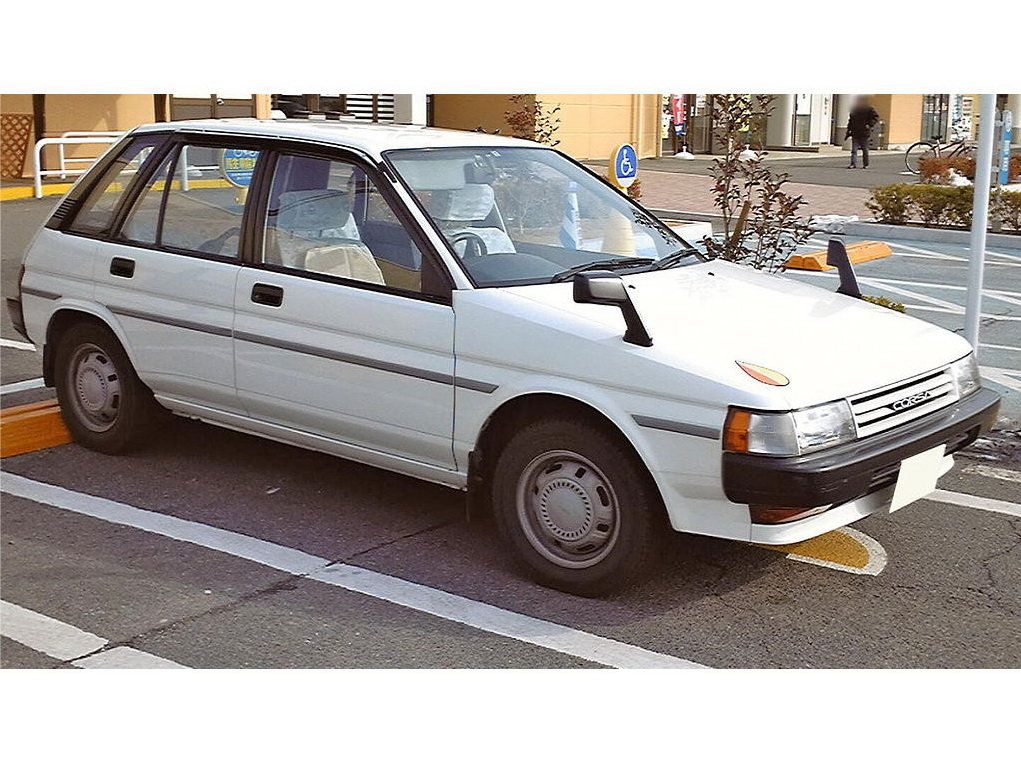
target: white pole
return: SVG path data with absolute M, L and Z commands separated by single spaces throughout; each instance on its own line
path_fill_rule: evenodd
M 974 186 L 973 217 L 970 240 L 969 267 L 965 324 L 965 336 L 974 349 L 978 349 L 984 262 L 988 216 L 995 121 L 995 94 L 983 94 L 981 98 L 981 117 Z

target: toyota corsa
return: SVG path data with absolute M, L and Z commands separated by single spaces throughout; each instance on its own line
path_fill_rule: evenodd
M 994 422 L 999 398 L 981 385 L 972 348 L 953 333 L 855 298 L 702 256 L 660 221 L 573 160 L 534 143 L 485 134 L 319 120 L 237 120 L 154 124 L 130 132 L 75 184 L 29 247 L 11 313 L 26 337 L 43 349 L 45 380 L 56 388 L 66 424 L 80 445 L 116 454 L 150 436 L 159 409 L 465 490 L 476 505 L 491 508 L 511 553 L 539 581 L 577 594 L 602 594 L 640 579 L 672 530 L 764 544 L 793 543 L 902 506 L 930 492 L 959 450 Z

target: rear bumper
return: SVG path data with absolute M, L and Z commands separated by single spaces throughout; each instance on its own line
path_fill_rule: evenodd
M 984 388 L 951 406 L 887 432 L 839 447 L 806 456 L 782 458 L 724 452 L 722 470 L 723 489 L 728 499 L 734 503 L 780 507 L 812 507 L 842 504 L 863 497 L 896 483 L 901 460 L 940 444 L 946 444 L 946 454 L 951 454 L 968 445 L 994 424 L 1001 398 L 991 390 Z

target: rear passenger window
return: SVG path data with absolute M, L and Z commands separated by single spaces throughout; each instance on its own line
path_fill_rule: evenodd
M 259 157 L 258 151 L 232 148 L 217 148 L 189 145 L 181 147 L 166 195 L 159 242 L 161 246 L 220 256 L 238 257 L 241 227 L 247 194 Z
M 260 153 L 254 150 L 186 145 L 170 155 L 138 197 L 121 230 L 121 238 L 132 242 L 233 258 L 238 257 L 242 219 L 250 185 Z
M 132 141 L 123 149 L 82 202 L 77 215 L 69 228 L 72 232 L 88 234 L 104 234 L 109 228 L 118 204 L 127 188 L 138 173 L 148 171 L 147 163 L 153 156 L 153 151 L 166 139 L 165 135 L 142 135 Z

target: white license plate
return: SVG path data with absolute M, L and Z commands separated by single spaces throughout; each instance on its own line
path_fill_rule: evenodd
M 941 474 L 941 468 L 945 451 L 945 445 L 939 445 L 902 461 L 890 509 L 891 513 L 928 495 L 936 489 L 936 484 Z

